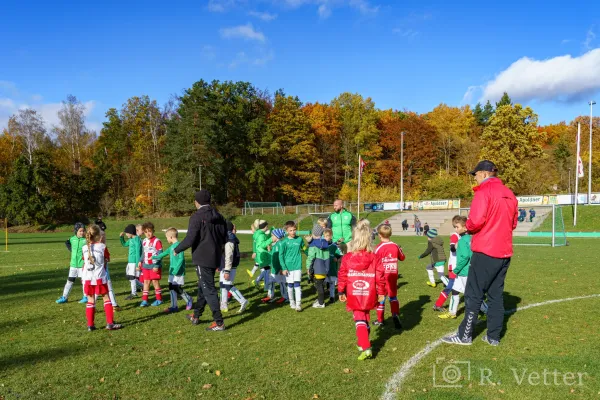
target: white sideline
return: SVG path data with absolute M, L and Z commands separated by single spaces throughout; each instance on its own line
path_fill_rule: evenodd
M 396 394 L 400 391 L 403 382 L 414 367 L 425 357 L 442 343 L 442 338 L 457 331 L 453 330 L 435 341 L 429 344 L 403 364 L 397 372 L 391 377 L 386 385 L 385 391 L 381 397 L 382 400 L 392 400 L 396 398 Z M 530 308 L 563 302 L 591 298 L 600 297 L 600 293 L 591 295 L 551 300 L 532 304 L 505 311 L 505 315 L 513 314 L 518 311 L 522 311 Z

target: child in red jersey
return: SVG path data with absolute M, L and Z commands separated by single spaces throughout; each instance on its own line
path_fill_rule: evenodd
M 157 306 L 162 305 L 162 291 L 159 282 L 161 278 L 162 266 L 161 260 L 152 259 L 163 252 L 163 247 L 161 241 L 153 235 L 155 231 L 154 226 L 151 222 L 145 222 L 142 227 L 145 238 L 142 243 L 143 250 L 142 255 L 142 259 L 139 263 L 138 269 L 143 271 L 144 284 L 142 301 L 139 307 L 146 307 L 149 305 L 148 301 L 150 282 L 154 286 L 156 300 L 150 305 Z
M 393 230 L 389 224 L 381 224 L 378 228 L 377 232 L 380 239 L 380 243 L 375 250 L 375 254 L 381 258 L 385 272 L 386 288 L 386 294 L 389 299 L 391 311 L 394 323 L 396 329 L 403 329 L 399 317 L 399 303 L 397 297 L 398 261 L 405 261 L 405 256 L 401 248 L 396 243 L 389 241 Z M 385 303 L 385 299 L 379 303 L 377 310 L 377 320 L 373 325 L 382 325 L 384 321 Z
M 385 300 L 385 277 L 382 259 L 372 252 L 372 231 L 368 220 L 361 220 L 355 227 L 352 240 L 349 244 L 349 252 L 343 257 L 338 274 L 338 290 L 340 301 L 345 302 L 347 310 L 353 312 L 360 354 L 357 360 L 364 360 L 373 356 L 369 339 L 369 331 L 370 311 L 376 308 L 379 302 Z

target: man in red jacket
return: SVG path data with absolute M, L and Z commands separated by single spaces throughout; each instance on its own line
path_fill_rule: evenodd
M 505 278 L 513 253 L 512 234 L 517 225 L 518 203 L 514 193 L 496 177 L 498 170 L 492 161 L 484 160 L 479 162 L 471 173 L 479 185 L 473 188 L 474 196 L 466 226 L 469 232 L 473 235 L 471 247 L 473 253 L 470 266 L 465 294 L 465 316 L 459 328 L 458 333 L 441 339 L 447 343 L 465 345 L 471 345 L 473 332 L 480 307 L 486 293 L 488 298 L 487 333 L 482 340 L 493 346 L 498 346 L 504 319 L 503 291 Z

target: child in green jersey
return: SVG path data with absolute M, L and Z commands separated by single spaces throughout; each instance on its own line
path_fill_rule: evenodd
M 85 227 L 83 223 L 77 222 L 74 227 L 74 235 L 65 242 L 67 249 L 71 252 L 70 267 L 67 281 L 63 290 L 63 295 L 55 302 L 59 304 L 66 303 L 73 285 L 77 277 L 82 278 L 82 268 L 84 263 L 82 255 L 82 247 L 86 244 L 85 235 Z M 83 296 L 79 303 L 87 303 L 87 297 L 84 292 Z
M 124 299 L 131 300 L 137 297 L 137 288 L 143 288 L 143 283 L 138 279 L 141 272 L 137 270 L 137 266 L 140 261 L 142 254 L 142 242 L 139 236 L 136 235 L 136 227 L 132 224 L 125 226 L 124 232 L 121 232 L 120 237 L 120 242 L 123 247 L 128 247 L 128 262 L 126 268 L 126 278 L 130 281 L 131 289 L 131 294 Z M 127 242 L 124 237 L 127 237 Z
M 296 236 L 297 227 L 295 223 L 290 221 L 287 225 L 287 237 L 281 242 L 279 253 L 279 258 L 283 275 L 286 277 L 287 289 L 291 308 L 299 312 L 302 311 L 301 304 L 301 300 L 302 294 L 301 289 L 302 267 L 302 253 L 304 249 L 304 241 L 302 237 Z

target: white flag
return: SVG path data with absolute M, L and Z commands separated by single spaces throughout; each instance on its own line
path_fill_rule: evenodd
M 578 157 L 577 172 L 577 177 L 580 178 L 584 177 L 584 168 L 582 160 L 580 156 Z

